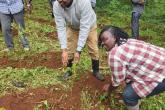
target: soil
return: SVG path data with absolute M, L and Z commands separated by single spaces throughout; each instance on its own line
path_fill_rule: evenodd
M 14 28 L 12 28 L 12 36 L 14 37 L 18 35 L 18 30 Z
M 138 40 L 147 41 L 151 40 L 152 38 L 152 36 L 140 36 L 139 35 Z
M 81 76 L 80 80 L 75 81 L 71 90 L 67 91 L 65 91 L 59 86 L 58 85 L 46 88 L 29 89 L 27 92 L 22 93 L 18 94 L 14 93 L 9 95 L 2 96 L 0 99 L 0 107 L 4 107 L 7 110 L 33 110 L 33 108 L 40 104 L 42 104 L 41 108 L 44 108 L 43 103 L 46 99 L 50 108 L 53 108 L 53 110 L 80 110 L 81 104 L 80 97 L 81 91 L 85 90 L 86 91 L 90 91 L 88 92 L 94 96 L 95 94 L 95 102 L 99 102 L 99 98 L 98 98 L 101 93 L 103 85 L 109 82 L 110 82 L 110 80 L 108 76 L 106 77 L 106 81 L 102 82 L 98 80 L 90 73 L 87 73 L 82 76 Z M 95 110 L 97 110 L 97 105 L 96 107 L 92 109 Z M 96 91 L 98 91 L 97 93 L 96 95 Z
M 31 18 L 33 17 L 29 18 L 30 19 L 41 24 L 45 24 L 53 26 L 55 26 L 55 22 L 53 21 L 47 20 L 40 18 Z M 53 19 L 53 18 L 52 17 L 52 19 Z
M 28 18 L 30 19 L 37 22 L 41 24 L 46 24 L 51 26 L 55 26 L 55 22 L 53 21 L 46 20 L 41 18 Z M 53 40 L 56 40 L 57 38 L 57 32 L 55 31 L 53 32 L 47 32 L 46 31 L 45 36 Z M 44 32 L 42 32 L 37 34 L 40 35 L 42 33 Z
M 62 64 L 61 59 L 61 53 L 59 52 L 42 52 L 44 53 L 40 53 L 32 56 L 26 56 L 22 59 L 19 59 L 15 60 L 11 59 L 7 56 L 3 56 L 2 58 L 0 58 L 1 63 L 0 61 L 0 68 L 10 67 L 17 68 L 35 68 L 41 66 L 49 68 L 54 69 L 60 68 Z
M 57 34 L 57 32 L 47 32 L 46 34 L 46 38 L 47 37 L 51 39 L 54 40 L 58 39 Z

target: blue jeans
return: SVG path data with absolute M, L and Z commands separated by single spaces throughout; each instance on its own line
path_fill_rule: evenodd
M 140 97 L 139 97 L 132 87 L 131 84 L 127 84 L 127 85 L 124 90 L 123 95 L 123 99 L 124 101 L 127 106 L 134 106 L 138 104 L 138 100 L 142 98 Z M 158 85 L 147 97 L 155 95 L 160 93 L 164 91 L 165 91 L 165 80 L 164 78 L 163 82 L 159 83 Z
M 133 9 L 132 14 L 131 23 L 132 37 L 136 39 L 139 37 L 139 20 L 141 15 L 144 10 L 144 5 L 137 4 L 133 4 Z
M 27 39 L 26 38 L 23 30 L 25 30 L 24 18 L 24 14 L 22 10 L 21 12 L 14 14 L 4 14 L 0 12 L 0 16 L 1 24 L 2 32 L 4 36 L 5 41 L 7 48 L 14 48 L 14 45 L 12 37 L 11 28 L 11 24 L 13 20 L 14 19 L 19 26 L 19 31 L 21 34 L 20 36 L 21 42 L 24 48 L 25 47 L 29 47 L 29 44 Z

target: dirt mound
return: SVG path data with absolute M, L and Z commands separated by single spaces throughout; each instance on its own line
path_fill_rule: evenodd
M 80 108 L 81 104 L 80 99 L 80 95 L 82 90 L 88 91 L 89 93 L 95 95 L 95 94 L 97 90 L 98 95 L 97 93 L 98 97 L 99 95 L 102 91 L 102 89 L 103 85 L 111 81 L 110 80 L 107 76 L 106 79 L 106 81 L 100 81 L 95 78 L 92 74 L 93 73 L 89 73 L 87 74 L 86 74 L 79 79 L 81 80 L 77 80 L 74 84 L 72 89 L 68 95 L 70 97 L 67 99 L 68 100 L 66 101 L 70 103 L 65 103 L 64 104 L 66 108 L 71 108 L 75 110 L 77 110 L 77 108 Z M 71 102 L 73 103 L 71 105 L 70 101 Z M 97 101 L 99 100 L 97 99 L 96 99 Z
M 61 94 L 61 92 L 59 91 L 52 91 L 55 89 L 51 89 L 56 87 L 54 87 L 50 88 L 40 88 L 27 91 L 26 93 L 18 94 L 7 95 L 1 98 L 0 99 L 0 106 L 5 108 L 7 110 L 33 110 L 34 106 L 38 105 L 39 104 L 43 102 L 41 101 L 48 100 L 52 100 L 52 103 L 56 98 L 56 100 L 60 98 Z
M 0 58 L 0 68 L 10 67 L 17 68 L 33 68 L 41 66 L 54 69 L 61 67 L 62 63 L 61 62 L 61 53 L 59 52 L 42 52 L 44 53 L 37 54 L 33 56 L 27 56 L 22 59 L 15 60 L 11 59 L 10 59 L 6 56 L 5 56 L 2 58 Z
M 40 88 L 29 90 L 28 91 L 24 93 L 18 94 L 7 95 L 0 98 L 0 107 L 3 107 L 7 109 L 5 110 L 32 110 L 36 105 L 41 104 L 46 99 L 50 107 L 56 110 L 79 110 L 81 105 L 80 96 L 82 90 L 87 90 L 92 93 L 94 93 L 96 90 L 100 92 L 98 93 L 101 93 L 102 86 L 109 81 L 108 77 L 106 77 L 106 81 L 102 82 L 94 78 L 92 74 L 90 73 L 86 73 L 88 74 L 83 75 L 80 79 L 75 82 L 71 90 L 72 91 L 65 91 L 61 89 L 63 88 L 59 86 L 55 86 L 47 88 Z M 97 98 L 96 100 L 98 100 Z

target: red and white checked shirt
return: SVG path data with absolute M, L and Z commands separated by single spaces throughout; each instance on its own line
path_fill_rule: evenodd
M 129 39 L 126 43 L 120 46 L 117 46 L 112 49 L 109 53 L 108 60 L 109 65 L 112 72 L 112 82 L 113 86 L 118 86 L 122 81 L 131 82 L 133 88 L 137 94 L 141 97 L 145 97 L 150 94 L 153 90 L 158 84 L 158 83 L 163 81 L 164 78 L 165 80 L 165 49 L 160 47 L 158 47 L 142 41 L 133 39 Z

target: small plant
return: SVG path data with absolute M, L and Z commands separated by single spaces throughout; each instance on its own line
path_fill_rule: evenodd
M 25 34 L 26 33 L 24 28 L 20 26 L 22 25 L 19 24 L 19 33 L 18 34 L 21 39 L 23 39 L 23 38 Z
M 106 110 L 104 106 L 100 106 L 99 110 Z
M 71 70 L 74 74 L 77 73 L 78 68 L 78 64 L 77 63 L 73 63 L 72 68 L 71 66 Z
M 99 100 L 102 101 L 106 100 L 108 98 L 108 94 L 109 93 L 105 92 L 104 93 L 100 95 Z
M 89 91 L 82 91 L 81 94 L 81 99 L 80 97 L 81 102 L 82 106 L 81 104 L 81 109 L 84 110 L 91 110 L 92 109 L 92 105 L 91 101 L 92 103 L 91 95 L 87 92 Z
M 46 99 L 43 103 L 44 103 L 45 110 L 50 110 L 50 108 Z
M 78 69 L 78 64 L 77 63 L 73 63 L 72 67 L 64 67 L 62 70 L 63 72 L 68 71 L 72 72 L 73 74 L 77 73 Z
M 43 100 L 45 101 L 42 101 L 42 103 L 38 105 L 36 105 L 38 106 L 33 109 L 34 110 L 52 110 L 51 107 L 50 108 L 47 100 Z M 43 108 L 45 109 L 40 109 Z

